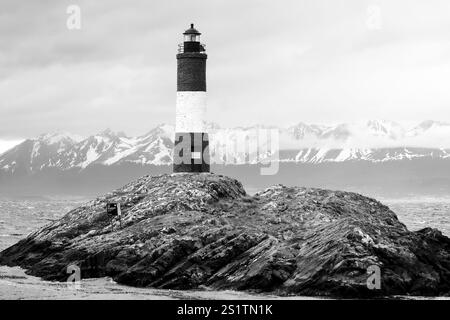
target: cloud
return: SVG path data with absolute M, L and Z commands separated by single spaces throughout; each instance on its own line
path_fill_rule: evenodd
M 175 53 L 183 31 L 193 21 L 202 33 L 202 41 L 206 43 L 208 54 L 208 119 L 229 127 L 258 123 L 288 125 L 299 121 L 314 122 L 345 122 L 369 118 L 418 121 L 430 118 L 450 120 L 450 93 L 446 87 L 450 80 L 449 1 L 359 1 L 283 1 L 282 5 L 273 1 L 210 1 L 202 0 L 182 1 L 170 0 L 161 2 L 138 0 L 132 1 L 75 1 L 81 8 L 82 30 L 70 31 L 66 28 L 67 8 L 73 1 L 56 1 L 23 2 L 3 0 L 0 18 L 0 137 L 24 138 L 55 130 L 66 130 L 86 135 L 108 127 L 134 135 L 144 133 L 160 122 L 174 123 L 175 111 L 176 66 Z M 383 22 L 380 30 L 374 31 L 367 28 L 367 6 L 375 4 L 380 6 Z

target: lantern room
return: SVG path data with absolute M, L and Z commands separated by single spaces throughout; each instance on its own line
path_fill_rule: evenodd
M 179 53 L 198 53 L 203 52 L 205 51 L 204 46 L 204 45 L 200 43 L 200 37 L 201 33 L 196 29 L 194 28 L 194 24 L 191 24 L 189 29 L 188 29 L 183 33 L 184 37 L 184 42 L 179 47 Z
M 200 42 L 200 37 L 201 33 L 196 29 L 194 28 L 194 24 L 191 24 L 190 28 L 188 29 L 183 33 L 184 37 L 184 42 Z

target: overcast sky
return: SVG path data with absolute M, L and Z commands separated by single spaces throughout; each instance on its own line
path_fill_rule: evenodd
M 450 121 L 450 0 L 408 0 L 384 1 L 344 0 L 240 1 L 234 0 L 94 1 L 30 1 L 2 0 L 0 14 L 0 143 L 35 136 L 42 133 L 62 130 L 87 135 L 109 128 L 132 135 L 143 134 L 159 123 L 174 123 L 176 88 L 176 51 L 184 30 L 193 22 L 202 33 L 202 40 L 207 47 L 208 118 L 224 126 L 243 126 L 258 123 L 287 126 L 298 122 L 329 123 L 367 119 L 388 119 L 400 121 L 416 121 L 430 119 Z M 70 30 L 66 27 L 67 7 L 72 3 L 81 7 L 81 30 Z

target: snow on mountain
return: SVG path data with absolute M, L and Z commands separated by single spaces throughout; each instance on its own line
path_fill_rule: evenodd
M 295 127 L 291 127 L 287 131 L 293 134 L 282 135 L 283 139 L 280 141 L 281 149 L 299 150 L 298 154 L 290 160 L 294 161 L 310 163 L 350 161 L 361 160 L 376 162 L 389 161 L 430 157 L 448 158 L 450 147 L 450 125 L 445 123 L 433 121 L 425 121 L 411 128 L 406 128 L 398 123 L 386 120 L 370 120 L 361 122 L 338 124 L 334 126 L 320 126 L 314 125 L 309 127 L 302 123 Z M 294 134 L 300 131 L 302 134 Z
M 429 133 L 435 131 L 439 131 L 443 129 L 445 130 L 449 128 L 450 127 L 450 123 L 443 122 L 430 120 L 427 120 L 420 123 L 416 126 L 412 128 L 408 131 L 407 136 L 412 136 L 412 137 L 420 135 L 425 133 Z
M 323 133 L 327 128 L 326 126 L 314 125 L 309 125 L 302 122 L 300 122 L 300 123 L 294 126 L 288 128 L 287 131 L 291 137 L 292 137 L 298 140 L 303 139 L 308 136 L 317 137 L 321 136 Z
M 173 143 L 172 141 L 175 134 L 173 127 L 164 124 L 157 127 L 146 134 L 135 138 L 130 138 L 122 139 L 122 144 L 118 146 L 118 149 L 107 159 L 102 162 L 103 164 L 108 165 L 124 162 L 136 163 L 144 165 L 146 164 L 163 165 L 170 163 L 172 160 L 172 151 Z
M 285 162 L 312 163 L 356 161 L 364 161 L 379 162 L 409 160 L 422 158 L 437 159 L 450 159 L 450 124 L 436 121 L 425 121 L 409 128 L 392 121 L 382 120 L 369 121 L 331 125 L 310 125 L 302 122 L 290 127 L 280 129 L 269 126 L 256 126 L 244 128 L 222 129 L 216 124 L 209 124 L 211 157 L 216 160 L 222 160 L 229 164 L 255 163 L 263 158 L 270 143 L 261 138 L 261 133 L 265 134 L 270 130 L 277 130 L 279 137 L 280 161 Z M 31 173 L 53 168 L 64 170 L 83 170 L 90 166 L 99 165 L 107 166 L 127 164 L 150 165 L 169 165 L 172 161 L 172 152 L 174 133 L 174 126 L 162 124 L 143 135 L 136 137 L 129 137 L 122 133 L 116 133 L 108 129 L 97 134 L 84 138 L 67 133 L 55 133 L 42 135 L 34 139 L 27 140 L 0 155 L 0 170 L 12 173 Z M 259 140 L 261 149 L 253 152 L 246 147 L 250 145 L 256 146 Z M 259 152 L 260 158 L 254 156 Z
M 70 149 L 75 146 L 81 137 L 65 133 L 58 132 L 39 136 L 35 139 L 28 139 L 16 146 L 0 155 L 0 169 L 7 170 L 14 173 L 19 170 L 22 173 L 28 173 L 40 170 L 45 167 L 52 167 L 57 165 L 66 150 Z
M 431 148 L 448 149 L 450 145 L 450 123 L 442 122 L 438 121 L 426 120 L 408 130 L 405 134 L 404 145 L 419 147 L 428 146 Z
M 371 121 L 338 124 L 333 126 L 323 126 L 313 125 L 309 126 L 302 123 L 296 126 L 289 128 L 288 131 L 294 134 L 290 136 L 301 142 L 295 146 L 310 147 L 326 147 L 335 149 L 346 148 L 368 148 L 389 147 L 399 143 L 400 139 L 405 135 L 405 129 L 399 124 L 391 121 L 381 120 L 369 120 Z
M 38 140 L 50 145 L 53 144 L 63 143 L 64 144 L 68 143 L 79 142 L 83 140 L 83 137 L 78 135 L 73 134 L 66 132 L 56 132 L 52 133 L 44 134 L 38 137 Z

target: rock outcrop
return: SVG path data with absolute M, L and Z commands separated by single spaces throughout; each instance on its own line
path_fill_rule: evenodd
M 0 264 L 25 267 L 30 274 L 49 280 L 65 281 L 67 277 L 67 266 L 73 264 L 80 266 L 82 278 L 110 276 L 119 283 L 135 286 L 174 289 L 224 289 L 247 290 L 285 295 L 315 295 L 341 297 L 366 297 L 388 295 L 448 295 L 450 291 L 450 239 L 437 230 L 428 228 L 414 232 L 408 231 L 391 210 L 376 200 L 354 193 L 277 185 L 251 196 L 247 195 L 240 182 L 227 177 L 211 174 L 172 174 L 157 176 L 146 176 L 71 211 L 60 219 L 38 230 L 0 254 Z M 381 289 L 369 289 L 367 284 L 372 266 L 378 266 L 381 272 Z M 122 219 L 106 213 L 105 204 L 113 201 L 122 203 Z

